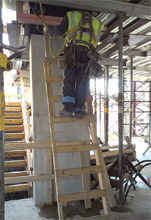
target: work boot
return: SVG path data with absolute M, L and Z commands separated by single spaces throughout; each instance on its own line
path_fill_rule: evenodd
M 79 112 L 75 112 L 75 118 L 79 120 L 80 119 L 85 115 L 86 115 L 86 111 L 77 111 Z
M 68 112 L 68 111 L 64 109 L 59 111 L 59 115 L 66 117 L 72 117 L 72 112 Z

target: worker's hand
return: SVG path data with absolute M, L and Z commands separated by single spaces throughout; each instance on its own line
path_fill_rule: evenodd
M 44 26 L 43 29 L 43 31 L 45 34 L 49 34 L 49 30 L 48 26 Z

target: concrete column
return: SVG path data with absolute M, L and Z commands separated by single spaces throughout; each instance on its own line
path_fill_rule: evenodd
M 45 137 L 49 136 L 48 114 L 46 97 L 44 81 L 43 62 L 44 58 L 44 47 L 43 36 L 32 35 L 31 38 L 30 56 L 31 68 L 31 79 L 32 101 L 33 130 L 34 137 L 34 141 L 38 141 L 40 142 L 45 141 Z M 78 122 L 74 123 L 63 123 L 55 124 L 55 137 L 57 142 L 70 141 L 85 141 L 89 140 L 88 123 L 86 122 Z M 80 166 L 80 158 L 79 153 L 65 153 L 58 155 L 58 160 L 59 168 L 72 168 Z M 76 178 L 69 178 L 61 180 L 61 193 L 69 193 L 73 192 L 82 191 L 82 181 L 80 176 Z M 34 174 L 46 174 L 46 150 L 34 150 Z M 46 203 L 46 194 L 47 190 L 46 182 L 40 183 L 34 183 L 34 200 L 36 205 L 42 204 Z M 53 47 L 57 54 L 60 49 L 63 43 L 64 39 L 65 38 L 53 38 Z M 54 95 L 60 95 L 62 91 L 62 83 L 53 83 L 53 89 Z M 51 67 L 52 75 L 62 75 L 63 71 L 58 68 L 57 64 L 53 64 Z M 56 103 L 55 105 L 56 117 L 58 114 L 59 110 L 63 108 L 63 105 L 60 103 Z M 89 163 L 89 153 L 86 153 L 86 159 L 88 165 Z M 56 201 L 55 188 L 53 191 L 54 201 Z
M 46 137 L 50 137 L 50 132 L 48 120 L 48 116 L 47 103 L 45 85 L 44 73 L 43 64 L 45 55 L 44 54 L 44 41 L 43 36 L 37 35 L 31 35 L 30 50 L 30 72 L 31 86 L 31 90 L 32 122 L 32 127 L 33 141 L 36 142 L 44 142 Z M 46 151 L 45 149 L 43 150 L 34 150 L 33 153 L 33 174 L 35 175 L 42 174 L 46 174 L 47 169 L 46 164 Z M 36 182 L 33 186 L 33 196 L 35 205 L 42 205 L 46 204 L 47 200 L 47 182 Z

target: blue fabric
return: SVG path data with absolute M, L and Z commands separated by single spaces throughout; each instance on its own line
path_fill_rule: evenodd
M 0 130 L 0 141 L 3 141 L 4 137 L 4 130 Z
M 69 96 L 65 96 L 65 98 L 64 96 L 61 102 L 63 103 L 67 103 L 65 102 L 70 103 L 76 104 L 75 103 L 75 98 Z
M 85 110 L 86 106 L 86 104 L 84 107 L 80 109 L 81 108 L 76 107 L 75 109 L 74 107 L 74 112 L 83 111 Z

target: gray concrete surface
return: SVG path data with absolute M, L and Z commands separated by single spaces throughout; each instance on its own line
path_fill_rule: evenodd
M 111 212 L 112 220 L 150 220 L 151 218 L 151 190 L 147 189 L 140 189 L 140 188 L 136 190 L 133 190 L 129 193 L 133 194 L 134 198 L 128 198 L 126 204 L 123 206 L 118 205 L 117 207 L 112 209 Z M 57 220 L 57 205 L 55 204 L 52 206 L 36 207 L 31 197 L 27 199 L 8 201 L 5 204 L 5 220 Z M 93 216 L 98 215 L 103 212 L 101 210 L 102 204 L 99 200 L 92 203 L 93 207 L 92 209 L 86 210 L 84 206 L 83 202 L 72 203 L 67 207 L 65 211 L 66 215 L 66 219 L 72 219 L 74 216 L 74 219 L 80 219 L 80 216 L 87 217 L 87 218 Z

